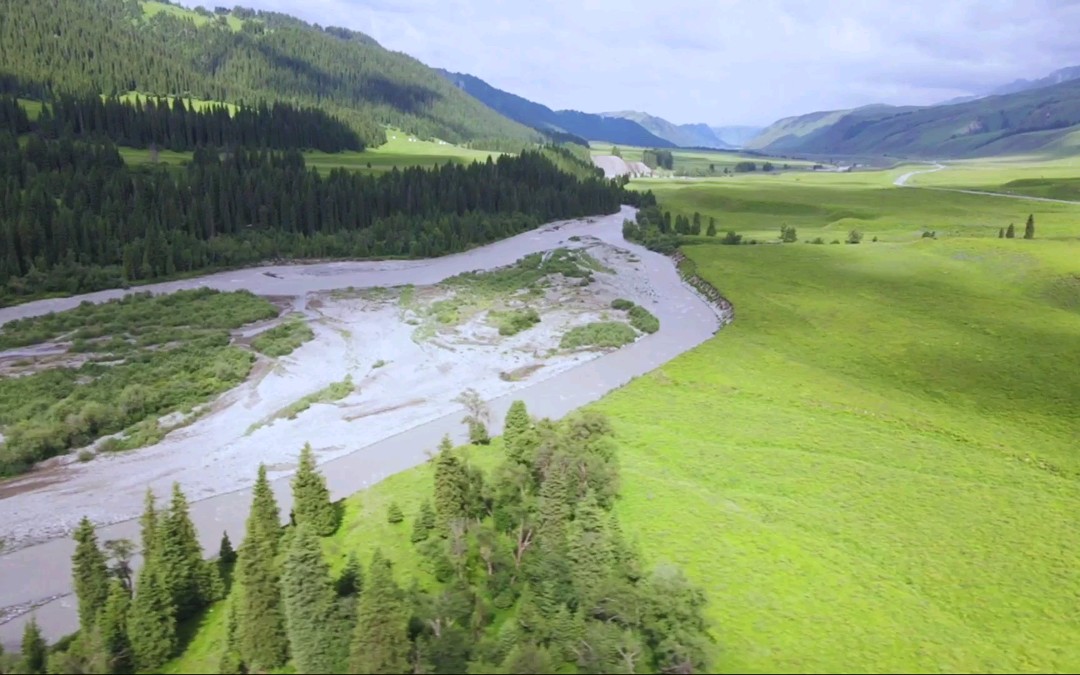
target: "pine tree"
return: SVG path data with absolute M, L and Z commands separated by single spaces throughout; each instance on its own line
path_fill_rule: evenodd
M 148 671 L 156 669 L 166 662 L 174 653 L 177 643 L 175 610 L 170 593 L 161 576 L 158 556 L 151 556 L 144 564 L 140 571 L 128 617 L 128 635 L 135 665 L 139 671 Z
M 999 231 L 998 238 L 1005 238 L 1005 228 L 999 228 Z
M 212 595 L 211 582 L 193 524 L 190 519 L 188 503 L 178 483 L 174 483 L 170 508 L 160 520 L 157 535 L 157 549 L 163 581 L 172 599 L 176 612 L 176 621 L 182 622 L 196 613 L 210 601 Z
M 466 516 L 469 484 L 467 472 L 454 453 L 448 437 L 444 437 L 436 461 L 435 478 L 435 510 L 437 517 L 437 527 L 444 536 L 449 533 L 450 524 L 455 520 Z
M 707 236 L 711 237 L 715 237 L 717 234 L 717 230 L 715 221 L 715 217 L 709 217 L 709 224 L 706 233 Z
M 73 569 L 74 590 L 78 599 L 78 610 L 81 630 L 86 633 L 90 632 L 97 615 L 105 605 L 109 595 L 109 574 L 105 556 L 98 547 L 95 529 L 87 517 L 83 517 L 74 535 L 76 546 L 72 561 Z
M 350 553 L 343 569 L 335 583 L 336 591 L 339 597 L 345 597 L 356 596 L 362 592 L 364 584 L 363 570 L 358 558 L 355 553 Z
M 1015 231 L 1014 224 L 1010 223 L 1005 233 L 1005 238 L 1015 238 Z
M 404 515 L 401 508 L 396 501 L 391 503 L 388 509 L 388 523 L 393 524 L 401 523 L 404 519 Z
M 1034 219 L 1033 214 L 1029 214 L 1025 227 L 1024 239 L 1034 239 L 1035 233 L 1035 223 Z
M 227 532 L 223 532 L 223 534 L 219 548 L 218 559 L 219 563 L 223 565 L 230 565 L 235 563 L 237 556 Z
M 140 519 L 141 529 L 141 536 L 142 550 L 144 561 L 152 555 L 155 547 L 158 524 L 158 516 L 155 504 L 155 496 L 152 490 L 148 489 L 145 496 L 144 503 L 144 511 Z
M 534 459 L 532 455 L 539 442 L 539 438 L 532 420 L 523 401 L 515 400 L 511 405 L 505 419 L 503 437 L 507 455 L 511 459 L 519 463 L 531 465 Z
M 331 501 L 324 477 L 317 471 L 314 455 L 310 444 L 305 444 L 300 454 L 298 470 L 292 482 L 294 503 L 293 510 L 296 525 L 309 524 L 317 536 L 329 536 L 338 528 L 335 508 Z
M 106 672 L 116 674 L 129 673 L 134 671 L 131 645 L 128 636 L 128 617 L 131 600 L 127 590 L 119 581 L 114 580 L 110 586 L 108 598 L 98 620 L 97 629 Z
M 366 587 L 360 597 L 357 612 L 357 621 L 350 652 L 349 666 L 350 672 L 363 673 L 404 673 L 409 671 L 409 659 L 410 643 L 408 635 L 409 611 L 405 605 L 402 592 L 394 581 L 390 563 L 376 550 L 369 572 Z
M 285 622 L 293 662 L 298 673 L 335 673 L 344 663 L 348 647 L 348 630 L 338 610 L 335 590 L 317 538 L 307 525 L 300 525 L 294 532 L 284 563 L 281 583 Z
M 34 616 L 25 626 L 21 646 L 21 655 L 16 672 L 31 675 L 44 674 L 46 670 L 47 646 Z
M 260 464 L 251 511 L 247 522 L 245 539 L 239 551 L 236 572 L 238 588 L 236 641 L 239 658 L 251 671 L 268 670 L 282 666 L 287 661 L 287 638 L 285 633 L 276 557 L 281 529 L 277 504 L 266 476 L 265 466 Z
M 605 579 L 610 575 L 615 560 L 610 537 L 607 530 L 607 516 L 596 500 L 595 495 L 590 492 L 577 507 L 574 520 L 567 527 L 567 551 L 578 596 L 582 605 L 587 607 L 596 597 L 596 593 Z

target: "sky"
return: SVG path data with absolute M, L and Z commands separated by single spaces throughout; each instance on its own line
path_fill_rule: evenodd
M 1035 79 L 1064 66 L 1079 65 L 1080 0 L 707 0 L 541 0 L 239 0 L 210 2 L 200 4 L 235 4 L 287 13 L 315 23 L 347 27 L 370 35 L 388 49 L 404 52 L 431 66 L 474 75 L 497 87 L 554 108 L 595 112 L 639 109 L 678 123 L 765 125 L 785 116 L 878 103 L 924 105 L 981 92 L 1020 78 Z

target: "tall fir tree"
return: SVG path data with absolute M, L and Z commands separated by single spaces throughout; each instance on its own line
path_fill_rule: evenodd
M 1015 238 L 1015 228 L 1013 223 L 1010 223 L 1006 230 L 1005 234 L 1005 238 Z
M 335 586 L 338 596 L 345 598 L 359 595 L 362 592 L 364 584 L 364 577 L 362 565 L 354 552 L 349 554 L 345 565 L 335 582 Z
M 21 674 L 34 675 L 46 673 L 47 646 L 40 630 L 36 617 L 32 617 L 29 622 L 25 625 L 21 645 L 21 653 L 16 672 Z
M 459 460 L 454 452 L 448 437 L 444 437 L 436 459 L 435 478 L 435 510 L 437 518 L 437 528 L 444 537 L 448 534 L 452 522 L 466 516 L 468 508 L 469 486 L 469 477 L 465 467 Z
M 145 562 L 153 553 L 155 546 L 158 524 L 158 515 L 156 507 L 156 499 L 152 490 L 148 489 L 144 498 L 144 511 L 140 518 L 142 554 Z
M 213 593 L 208 567 L 205 562 L 195 529 L 190 517 L 188 503 L 178 483 L 174 483 L 169 510 L 161 517 L 158 529 L 156 546 L 163 581 L 172 599 L 176 612 L 176 621 L 181 622 L 194 615 L 211 601 Z
M 266 475 L 265 466 L 260 465 L 250 514 L 248 518 L 245 538 L 238 555 L 236 581 L 238 585 L 236 643 L 240 659 L 250 671 L 269 670 L 283 666 L 288 658 L 288 643 L 285 630 L 276 558 L 281 530 L 278 507 Z
M 1035 223 L 1033 214 L 1029 214 L 1025 227 L 1024 239 L 1034 239 L 1035 235 Z
M 128 632 L 135 664 L 139 671 L 156 670 L 174 654 L 177 643 L 175 611 L 171 596 L 160 572 L 158 559 L 155 555 L 145 562 L 139 574 L 129 613 Z
M 106 558 L 98 546 L 95 528 L 88 518 L 83 517 L 74 535 L 76 546 L 72 561 L 74 589 L 78 600 L 78 610 L 81 632 L 90 633 L 97 616 L 105 605 L 109 594 L 109 574 Z
M 608 532 L 608 520 L 607 515 L 597 502 L 595 495 L 590 492 L 586 496 L 585 500 L 576 506 L 574 520 L 567 526 L 567 555 L 576 591 L 582 605 L 589 611 L 604 582 L 612 572 L 615 561 L 611 538 Z
M 97 623 L 96 630 L 99 638 L 103 670 L 107 673 L 117 675 L 134 672 L 131 644 L 128 635 L 128 618 L 131 601 L 128 591 L 119 581 L 115 580 L 110 584 L 108 597 Z
M 237 556 L 227 532 L 224 532 L 219 546 L 218 561 L 223 565 L 231 565 L 236 562 Z
M 378 674 L 409 672 L 410 639 L 408 634 L 409 624 L 409 613 L 401 590 L 394 581 L 390 563 L 377 550 L 371 564 L 363 593 L 361 594 L 357 610 L 357 621 L 350 651 L 349 672 Z
M 309 524 L 313 533 L 321 537 L 332 535 L 337 527 L 336 509 L 331 501 L 324 477 L 317 470 L 313 451 L 310 444 L 305 444 L 301 452 L 297 471 L 292 482 L 293 496 L 293 516 L 297 525 Z
M 523 401 L 516 400 L 511 404 L 505 419 L 503 434 L 504 444 L 508 458 L 519 463 L 531 465 L 534 460 L 532 455 L 540 439 L 536 432 L 535 427 Z
M 349 628 L 338 608 L 337 595 L 317 537 L 308 525 L 299 525 L 294 532 L 284 562 L 281 584 L 286 629 L 293 663 L 299 673 L 337 673 L 345 663 L 348 652 L 349 640 Z

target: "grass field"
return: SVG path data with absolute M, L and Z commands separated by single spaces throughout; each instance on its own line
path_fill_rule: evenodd
M 1036 217 L 1038 237 L 1080 238 L 1080 206 L 1004 199 L 974 195 L 893 187 L 893 179 L 920 166 L 914 164 L 886 171 L 839 173 L 790 172 L 771 175 L 747 174 L 710 180 L 644 179 L 633 181 L 632 186 L 653 191 L 665 208 L 688 215 L 696 211 L 715 218 L 720 232 L 732 230 L 760 241 L 777 241 L 780 225 L 796 226 L 801 241 L 822 237 L 825 241 L 844 240 L 851 229 L 861 230 L 868 244 L 875 235 L 883 241 L 909 241 L 920 238 L 925 230 L 935 231 L 941 236 L 997 237 L 999 229 L 1013 222 L 1020 228 L 1030 213 Z M 948 170 L 913 177 L 912 186 L 947 178 Z M 951 186 L 986 189 L 985 185 L 967 182 L 969 174 L 957 176 Z M 1001 171 L 994 180 L 1005 182 L 1023 174 Z
M 972 161 L 949 161 L 945 170 L 914 176 L 909 184 L 926 186 L 971 188 L 990 191 L 1080 201 L 1080 160 L 1075 156 L 1050 160 L 1036 156 L 1028 155 Z
M 468 163 L 475 161 L 485 161 L 489 156 L 497 157 L 499 153 L 469 149 L 459 146 L 428 141 L 409 141 L 409 136 L 401 132 L 389 130 L 387 144 L 360 152 L 327 153 L 315 151 L 303 153 L 307 165 L 324 172 L 337 168 L 369 172 L 382 172 L 412 166 L 431 167 L 449 162 Z M 145 164 L 151 162 L 151 152 L 145 149 L 118 148 L 122 156 L 128 164 Z M 158 154 L 157 162 L 169 165 L 180 165 L 191 160 L 192 152 L 175 152 L 162 150 Z
M 1080 506 L 1080 459 L 1074 454 L 1080 423 L 1074 398 L 1080 387 L 1080 243 L 953 240 L 870 246 L 689 247 L 688 254 L 737 307 L 738 320 L 708 343 L 604 399 L 597 407 L 611 416 L 622 441 L 624 495 L 619 515 L 655 560 L 677 560 L 709 591 L 719 645 L 717 667 L 730 672 L 1070 670 L 1080 659 L 1080 625 L 1074 617 L 1080 594 L 1080 534 L 1073 520 Z
M 144 16 L 152 17 L 160 13 L 170 14 L 179 18 L 191 20 L 198 26 L 210 23 L 213 19 L 179 6 L 151 0 L 143 0 L 141 3 Z M 240 31 L 244 22 L 230 13 L 224 16 L 227 24 L 233 32 Z
M 726 167 L 730 172 L 738 162 L 751 161 L 761 166 L 765 161 L 771 161 L 779 170 L 785 163 L 794 168 L 810 168 L 814 163 L 800 160 L 776 158 L 742 153 L 735 151 L 714 151 L 671 148 L 673 159 L 673 171 L 695 174 L 712 171 L 722 174 Z M 612 154 L 613 148 L 617 147 L 622 158 L 628 161 L 641 161 L 645 148 L 594 141 L 589 144 L 593 155 L 603 155 Z

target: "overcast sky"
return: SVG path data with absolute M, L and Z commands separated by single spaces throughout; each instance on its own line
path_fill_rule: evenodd
M 657 0 L 336 0 L 205 0 L 183 0 L 188 5 L 234 4 L 285 12 L 322 25 L 339 25 L 368 33 L 387 48 L 407 53 L 432 66 L 476 75 L 492 85 L 552 107 L 598 112 L 628 109 L 643 110 L 678 123 L 767 124 L 782 116 L 875 103 L 928 104 L 985 90 L 1018 78 L 1037 78 L 1064 66 L 1080 64 L 1080 0 Z

